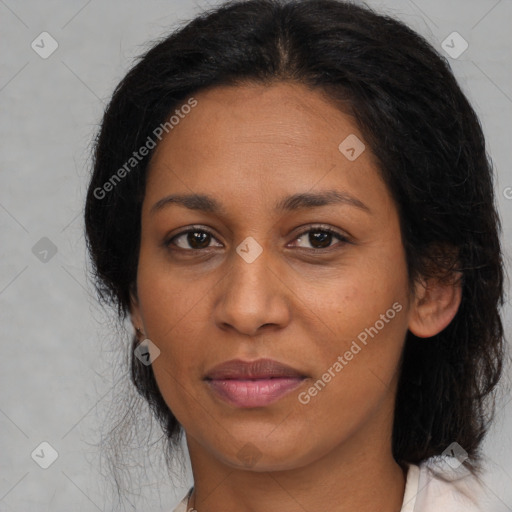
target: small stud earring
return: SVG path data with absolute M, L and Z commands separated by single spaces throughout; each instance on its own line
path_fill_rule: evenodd
M 142 336 L 144 336 L 144 334 L 140 328 L 141 327 L 136 327 L 136 332 L 140 334 Z

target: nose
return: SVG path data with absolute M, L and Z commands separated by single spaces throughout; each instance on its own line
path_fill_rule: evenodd
M 270 250 L 266 249 L 252 262 L 247 261 L 237 253 L 233 251 L 227 276 L 218 283 L 217 294 L 214 309 L 214 317 L 216 325 L 223 330 L 234 330 L 239 333 L 254 337 L 261 331 L 272 328 L 279 329 L 284 327 L 288 324 L 290 316 L 290 299 L 292 293 L 285 283 L 276 260 L 272 261 Z

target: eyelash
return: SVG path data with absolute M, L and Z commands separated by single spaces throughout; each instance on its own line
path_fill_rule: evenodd
M 313 226 L 294 237 L 294 241 L 311 232 L 317 232 L 328 233 L 332 235 L 340 241 L 342 245 L 349 243 L 351 243 L 348 238 L 328 226 L 320 226 Z M 209 230 L 200 226 L 197 226 L 183 231 L 171 237 L 164 242 L 165 247 L 170 248 L 174 240 L 182 236 L 192 232 L 206 233 L 216 240 L 215 235 Z M 329 246 L 325 248 L 298 248 L 313 253 L 326 252 L 336 246 Z M 206 251 L 211 248 L 196 249 L 192 248 L 188 249 L 184 249 L 180 247 L 170 249 L 187 252 L 195 252 Z

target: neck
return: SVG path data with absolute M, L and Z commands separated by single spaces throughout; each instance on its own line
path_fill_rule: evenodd
M 406 477 L 404 469 L 393 459 L 390 449 L 390 442 L 378 444 L 367 437 L 367 433 L 360 431 L 348 442 L 343 443 L 335 449 L 311 463 L 297 468 L 277 471 L 258 471 L 236 468 L 224 464 L 209 454 L 192 438 L 187 437 L 194 478 L 194 490 L 187 510 L 193 509 L 198 512 L 233 512 L 241 510 L 249 512 L 295 512 L 299 510 L 312 510 L 327 509 L 333 512 L 372 512 L 376 510 L 383 512 L 399 512 L 403 501 Z

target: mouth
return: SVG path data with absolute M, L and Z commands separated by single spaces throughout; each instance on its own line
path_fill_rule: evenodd
M 250 362 L 239 360 L 232 360 L 216 366 L 207 373 L 204 380 L 211 390 L 217 397 L 234 406 L 244 408 L 264 407 L 280 399 L 301 385 L 303 381 L 308 377 L 297 370 L 291 367 L 270 359 L 261 359 Z

